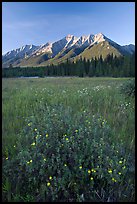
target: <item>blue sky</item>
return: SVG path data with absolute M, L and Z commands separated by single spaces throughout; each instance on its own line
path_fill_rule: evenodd
M 72 34 L 78 37 L 82 35 L 96 34 L 101 32 L 114 41 L 122 45 L 129 44 L 135 44 L 135 2 L 2 2 L 2 52 L 3 54 L 13 49 L 18 48 L 26 44 L 30 44 L 39 45 L 44 44 L 48 42 L 53 42 L 58 40 L 64 37 L 68 34 Z

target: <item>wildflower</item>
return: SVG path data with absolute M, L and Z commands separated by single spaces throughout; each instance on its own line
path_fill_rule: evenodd
M 67 165 L 68 164 L 64 164 L 65 168 Z
M 28 123 L 28 126 L 31 126 L 31 123 Z
M 117 180 L 114 178 L 112 178 L 112 181 L 116 182 Z
M 50 176 L 49 179 L 52 180 L 52 176 Z
M 51 185 L 49 181 L 47 184 L 47 186 L 50 186 Z
M 93 177 L 91 177 L 90 180 L 93 180 Z
M 6 160 L 8 160 L 8 157 L 6 157 Z
M 66 136 L 67 136 L 67 134 L 63 135 Z
M 117 173 L 120 175 L 123 173 L 119 172 Z
M 79 169 L 82 169 L 82 166 L 79 166 Z
M 34 131 L 37 131 L 37 128 L 35 128 Z
M 89 169 L 88 171 L 89 175 L 91 172 Z
M 66 141 L 68 141 L 68 138 L 66 138 Z
M 38 136 L 38 134 L 36 137 L 37 140 Z
M 17 146 L 14 145 L 13 147 L 15 148 Z
M 91 169 L 92 172 L 96 172 L 96 170 L 95 169 Z
M 122 169 L 125 169 L 126 167 L 127 166 L 123 166 Z
M 122 161 L 119 161 L 119 164 L 122 164 Z
M 35 146 L 35 142 L 34 141 L 31 145 L 31 146 Z
M 31 160 L 26 163 L 28 164 L 32 163 L 32 160 Z
M 110 173 L 111 175 L 112 171 L 111 169 L 107 171 L 109 172 L 107 173 Z
M 46 134 L 46 138 L 50 135 Z
M 76 133 L 78 133 L 78 130 L 75 130 Z
M 44 158 L 44 161 L 46 161 L 46 158 Z

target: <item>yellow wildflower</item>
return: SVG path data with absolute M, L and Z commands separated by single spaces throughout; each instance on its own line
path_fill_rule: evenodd
M 35 142 L 34 141 L 31 145 L 31 146 L 35 146 Z
M 37 131 L 37 128 L 33 129 L 36 131 Z
M 110 173 L 111 175 L 112 171 L 111 169 L 107 171 L 109 172 L 107 173 Z
M 46 158 L 44 158 L 44 161 L 46 161 Z
M 51 185 L 49 181 L 47 184 L 47 186 L 50 186 Z
M 82 166 L 79 166 L 79 169 L 82 169 Z
M 116 182 L 117 180 L 114 178 L 112 178 L 112 181 Z
M 93 180 L 93 177 L 91 177 L 90 180 Z
M 49 179 L 52 180 L 52 176 L 50 176 Z
M 126 167 L 127 166 L 123 166 L 122 169 L 125 169 Z
M 66 138 L 66 141 L 68 141 L 68 138 Z
M 122 161 L 119 161 L 119 164 L 122 164 Z
M 91 170 L 92 172 L 96 172 L 96 170 L 92 168 Z
M 28 164 L 32 163 L 32 160 L 31 160 L 26 163 Z
M 117 173 L 120 175 L 123 173 L 119 172 Z
M 46 134 L 46 138 L 47 137 L 50 135 Z
M 6 157 L 6 160 L 8 160 L 8 157 Z
M 79 130 L 75 130 L 76 134 L 78 131 Z
M 17 146 L 14 145 L 13 147 L 15 148 Z
M 89 175 L 91 172 L 89 169 L 88 171 Z
M 68 164 L 64 164 L 65 168 L 67 165 Z

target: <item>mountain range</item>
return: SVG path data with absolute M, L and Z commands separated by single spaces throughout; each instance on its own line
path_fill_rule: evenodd
M 57 41 L 52 43 L 48 42 L 45 44 L 37 46 L 33 45 L 26 45 L 14 50 L 12 50 L 8 52 L 2 56 L 2 67 L 9 67 L 12 63 L 12 66 L 21 66 L 19 67 L 28 66 L 43 66 L 52 64 L 56 64 L 64 62 L 68 59 L 72 61 L 76 61 L 77 60 L 81 57 L 87 59 L 97 58 L 101 56 L 101 54 L 103 59 L 107 57 L 108 54 L 113 54 L 114 56 L 129 55 L 133 54 L 135 51 L 135 46 L 132 44 L 122 46 L 108 38 L 103 34 L 99 33 L 94 35 L 92 34 L 85 36 L 78 37 L 69 34 L 63 38 Z

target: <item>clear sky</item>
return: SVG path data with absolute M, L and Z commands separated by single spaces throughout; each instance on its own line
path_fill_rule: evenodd
M 83 35 L 102 33 L 112 40 L 122 45 L 129 44 L 135 44 L 135 2 L 2 2 L 2 52 L 3 54 L 10 50 L 18 48 L 24 45 L 29 44 L 39 45 L 44 44 L 48 42 L 53 42 L 58 40 L 64 37 L 69 34 L 79 37 Z

